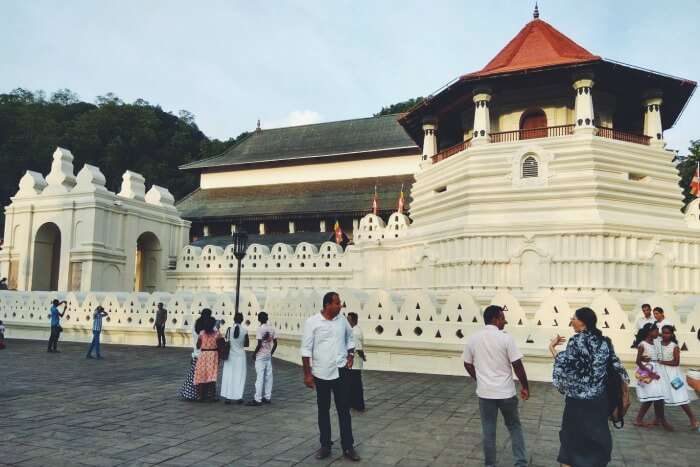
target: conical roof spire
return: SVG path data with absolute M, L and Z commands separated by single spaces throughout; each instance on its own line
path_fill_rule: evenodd
M 533 19 L 539 19 L 539 11 L 537 2 L 536 2 L 533 14 Z

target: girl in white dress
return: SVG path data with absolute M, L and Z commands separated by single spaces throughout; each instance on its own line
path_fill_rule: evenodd
M 233 401 L 239 404 L 243 403 L 243 395 L 245 384 L 247 370 L 246 365 L 246 356 L 245 349 L 249 344 L 248 334 L 246 328 L 242 326 L 243 316 L 240 312 L 234 315 L 234 326 L 228 329 L 226 334 L 230 344 L 230 352 L 227 360 L 225 360 L 222 372 L 221 393 L 221 397 L 226 399 L 225 404 L 229 404 Z
M 691 425 L 691 429 L 697 430 L 700 424 L 694 415 L 689 405 L 690 400 L 686 382 L 683 374 L 679 366 L 680 358 L 680 350 L 674 333 L 675 329 L 673 326 L 667 325 L 662 327 L 661 344 L 661 349 L 659 357 L 659 371 L 665 392 L 665 404 L 669 406 L 680 406 L 684 411 L 688 417 Z
M 660 424 L 669 431 L 673 429 L 666 420 L 664 414 L 664 389 L 658 371 L 658 352 L 654 342 L 659 336 L 659 330 L 654 324 L 648 323 L 637 333 L 636 342 L 638 353 L 636 361 L 637 365 L 636 375 L 638 380 L 636 391 L 641 405 L 634 425 L 642 427 L 648 427 L 653 425 L 644 421 L 644 417 L 652 404 L 654 405 L 655 419 L 654 424 Z

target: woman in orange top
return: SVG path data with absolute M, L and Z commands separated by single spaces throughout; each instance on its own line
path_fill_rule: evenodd
M 219 331 L 215 329 L 216 320 L 211 317 L 211 310 L 205 309 L 196 324 L 196 330 L 199 334 L 197 346 L 201 353 L 196 363 L 194 378 L 194 384 L 198 386 L 198 392 L 202 401 L 208 400 L 212 401 L 216 401 L 216 385 L 218 373 L 219 358 L 217 350 L 217 340 L 221 338 Z

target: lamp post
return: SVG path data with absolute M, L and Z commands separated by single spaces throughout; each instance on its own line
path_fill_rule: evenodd
M 241 270 L 241 262 L 244 257 L 245 258 L 248 238 L 246 232 L 233 232 L 232 237 L 233 253 L 237 260 L 236 292 L 235 305 L 235 313 L 237 314 L 239 311 L 240 280 Z

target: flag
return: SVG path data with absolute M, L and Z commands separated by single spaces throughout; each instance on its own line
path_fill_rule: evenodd
M 402 184 L 399 197 L 398 202 L 397 212 L 401 214 L 403 213 L 405 200 L 404 199 L 403 184 Z
M 700 161 L 698 161 L 698 165 L 697 166 L 696 171 L 692 179 L 690 186 L 690 190 L 691 194 L 697 197 L 700 197 Z
M 372 211 L 374 215 L 377 215 L 378 211 L 378 202 L 377 187 L 375 184 L 375 189 L 373 198 L 372 203 Z
M 336 220 L 334 227 L 334 232 L 335 240 L 336 244 L 340 244 L 339 245 L 343 243 L 343 232 L 341 228 L 338 220 Z

